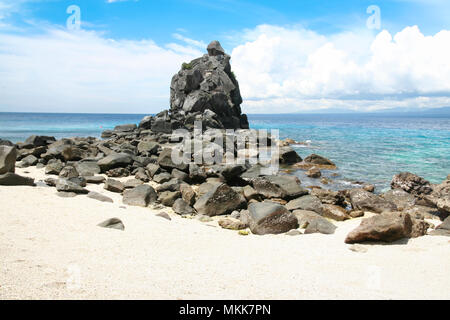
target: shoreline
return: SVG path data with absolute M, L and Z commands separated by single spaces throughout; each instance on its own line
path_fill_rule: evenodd
M 67 199 L 58 197 L 54 189 L 46 187 L 0 187 L 0 196 L 3 204 L 0 227 L 2 272 L 0 276 L 0 299 L 9 299 L 263 299 L 424 299 L 449 299 L 449 280 L 444 267 L 448 261 L 449 237 L 427 236 L 389 244 L 361 244 L 355 247 L 361 252 L 350 251 L 351 245 L 344 244 L 345 235 L 360 223 L 361 218 L 335 223 L 338 227 L 333 235 L 315 234 L 292 236 L 285 235 L 241 236 L 235 231 L 220 229 L 216 221 L 207 223 L 189 219 L 184 219 L 168 210 L 171 221 L 156 216 L 157 211 L 148 208 L 130 207 L 121 210 L 120 195 L 102 191 L 97 185 L 90 187 L 114 198 L 114 204 L 103 203 L 81 196 Z M 125 223 L 125 231 L 101 228 L 96 225 L 106 219 L 117 216 Z M 41 168 L 16 169 L 25 176 L 45 177 Z M 80 270 L 80 287 L 74 286 L 74 270 Z

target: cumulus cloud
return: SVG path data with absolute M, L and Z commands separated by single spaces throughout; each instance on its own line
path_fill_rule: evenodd
M 198 56 L 201 52 L 190 47 L 174 46 L 163 47 L 150 40 L 134 41 L 106 39 L 97 33 L 85 31 L 71 32 L 61 29 L 50 29 L 40 35 L 24 35 L 0 34 L 0 111 L 20 111 L 85 112 L 152 113 L 168 107 L 169 99 L 169 86 L 172 75 L 178 71 L 182 63 Z
M 436 107 L 449 106 L 450 94 L 450 65 L 447 60 L 450 55 L 450 31 L 444 30 L 432 36 L 424 36 L 417 26 L 407 27 L 393 36 L 385 30 L 374 36 L 365 29 L 328 36 L 324 36 L 301 28 L 291 28 L 263 25 L 242 35 L 246 42 L 232 50 L 233 68 L 240 82 L 242 94 L 246 100 L 244 106 L 245 112 L 271 112 L 275 106 L 281 112 L 291 112 L 329 108 L 343 108 L 355 110 L 370 110 L 399 107 Z

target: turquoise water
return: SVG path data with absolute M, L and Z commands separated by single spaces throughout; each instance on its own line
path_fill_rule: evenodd
M 360 114 L 286 114 L 282 115 L 248 115 L 251 127 L 257 129 L 263 128 L 280 130 L 280 138 L 290 138 L 300 141 L 311 141 L 308 147 L 298 145 L 294 147 L 303 158 L 314 152 L 328 157 L 337 164 L 339 177 L 333 180 L 337 182 L 330 187 L 335 188 L 347 185 L 352 181 L 362 181 L 375 184 L 381 190 L 387 188 L 393 175 L 401 171 L 410 171 L 420 175 L 437 184 L 450 173 L 450 115 Z M 58 138 L 77 136 L 92 136 L 99 137 L 102 131 L 114 128 L 117 124 L 139 123 L 144 115 L 108 114 L 43 114 L 21 113 L 0 113 L 0 138 L 15 142 L 22 141 L 32 134 L 52 135 Z M 305 184 L 322 185 L 316 180 L 310 180 L 301 172 L 296 173 Z M 330 176 L 332 172 L 325 171 L 324 176 Z

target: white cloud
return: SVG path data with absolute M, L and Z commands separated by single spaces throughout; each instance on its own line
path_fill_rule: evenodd
M 182 63 L 198 56 L 200 52 L 183 46 L 164 48 L 149 40 L 142 41 L 112 40 L 104 38 L 97 33 L 84 31 L 73 33 L 59 29 L 51 29 L 40 35 L 22 35 L 0 34 L 0 111 L 105 112 L 132 113 L 148 113 L 157 112 L 169 106 L 169 87 L 171 78 L 179 69 Z
M 450 105 L 450 65 L 448 61 L 450 54 L 450 31 L 444 30 L 433 36 L 424 36 L 416 26 L 406 28 L 392 37 L 386 30 L 373 37 L 366 29 L 343 33 L 326 37 L 311 31 L 299 28 L 286 28 L 266 25 L 262 25 L 242 35 L 248 41 L 235 48 L 232 53 L 233 68 L 239 80 L 244 101 L 244 111 L 251 113 L 258 112 L 263 113 L 272 111 L 275 106 L 279 112 L 292 112 L 325 108 L 345 108 L 361 110 L 369 110 L 386 108 L 419 106 L 424 107 L 441 107 Z

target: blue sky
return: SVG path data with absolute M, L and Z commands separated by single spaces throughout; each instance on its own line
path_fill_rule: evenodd
M 450 75 L 443 56 L 448 56 L 447 32 L 450 28 L 450 2 L 442 0 L 338 1 L 298 0 L 294 1 L 180 0 L 153 1 L 149 0 L 22 0 L 10 1 L 0 0 L 0 73 L 4 75 L 0 81 L 0 111 L 32 111 L 129 112 L 124 105 L 137 113 L 154 112 L 167 107 L 170 78 L 182 62 L 202 54 L 208 41 L 218 39 L 232 56 L 232 63 L 241 85 L 245 102 L 243 108 L 249 112 L 268 112 L 276 103 L 280 112 L 294 112 L 321 109 L 343 109 L 368 110 L 398 107 L 422 107 L 426 108 L 447 106 L 450 98 Z M 66 29 L 67 10 L 68 5 L 77 5 L 81 11 L 82 29 L 75 32 Z M 381 14 L 381 29 L 368 29 L 366 23 L 370 15 L 366 11 L 370 5 L 379 6 Z M 432 60 L 433 64 L 428 67 L 426 62 Z M 404 56 L 411 53 L 411 57 L 405 60 Z

